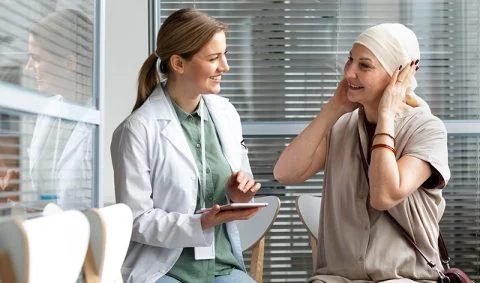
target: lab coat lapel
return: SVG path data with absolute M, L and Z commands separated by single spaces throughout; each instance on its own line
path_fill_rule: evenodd
M 156 118 L 159 120 L 164 120 L 165 124 L 164 128 L 161 131 L 161 135 L 169 142 L 178 150 L 179 155 L 184 157 L 192 167 L 198 175 L 198 170 L 193 156 L 187 140 L 183 132 L 183 130 L 171 102 L 163 92 L 160 86 L 157 90 L 158 92 L 156 95 L 151 97 L 150 101 L 156 114 Z
M 236 134 L 240 129 L 231 128 L 237 124 L 231 121 L 232 113 L 228 113 L 228 100 L 224 98 L 216 99 L 213 97 L 215 94 L 205 95 L 203 96 L 205 100 L 211 116 L 214 122 L 217 133 L 220 139 L 221 144 L 223 152 L 233 171 L 238 171 L 240 167 L 240 161 L 237 157 L 241 155 L 239 151 L 240 149 L 240 141 L 235 140 Z

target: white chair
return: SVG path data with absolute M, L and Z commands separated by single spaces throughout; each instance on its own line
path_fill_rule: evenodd
M 2 272 L 0 276 L 3 282 L 40 283 L 46 282 L 57 283 L 63 283 L 76 282 L 81 272 L 82 266 L 87 250 L 89 238 L 89 223 L 84 214 L 78 211 L 72 210 L 47 216 L 43 216 L 22 221 L 18 218 L 13 218 L 0 222 L 0 268 Z
M 54 214 L 63 212 L 63 210 L 60 206 L 55 203 L 48 203 L 44 208 L 41 215 L 46 216 Z
M 316 267 L 317 253 L 317 246 L 319 227 L 320 214 L 321 202 L 321 197 L 309 195 L 299 195 L 296 200 L 296 209 L 299 215 L 302 222 L 306 227 L 306 228 L 309 233 L 310 240 L 310 244 L 312 251 L 312 257 L 313 271 Z
M 264 196 L 260 197 L 255 197 L 255 202 L 264 202 L 269 203 L 269 205 L 261 209 L 251 218 L 247 220 L 241 220 L 235 221 L 237 225 L 240 235 L 241 246 L 243 251 L 250 250 L 252 251 L 251 256 L 250 269 L 249 274 L 256 282 L 261 283 L 263 279 L 264 246 L 265 244 L 265 234 L 269 231 L 275 220 L 278 214 L 280 206 L 280 199 L 275 196 Z
M 133 222 L 133 217 L 131 209 L 125 204 L 120 203 L 97 209 L 94 208 L 84 212 L 90 223 L 90 244 L 84 266 L 85 281 L 88 283 L 95 282 L 108 283 L 119 282 L 123 282 L 120 271 L 123 262 L 130 242 Z

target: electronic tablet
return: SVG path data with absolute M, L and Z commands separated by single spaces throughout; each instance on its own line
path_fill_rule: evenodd
M 263 207 L 268 206 L 268 203 L 229 203 L 231 204 L 221 205 L 220 207 L 220 211 L 232 210 L 243 209 L 259 207 Z M 198 210 L 197 209 L 196 213 L 203 213 L 210 210 L 212 208 L 206 208 Z

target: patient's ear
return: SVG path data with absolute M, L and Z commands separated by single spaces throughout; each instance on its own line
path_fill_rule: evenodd
M 413 92 L 409 92 L 409 94 L 407 94 L 405 98 L 405 102 L 409 105 L 413 107 L 421 107 L 426 109 L 430 112 L 432 111 L 426 101 L 419 96 L 417 95 Z

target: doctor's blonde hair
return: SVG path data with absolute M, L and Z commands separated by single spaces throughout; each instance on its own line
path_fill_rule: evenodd
M 139 72 L 137 98 L 132 112 L 141 106 L 154 90 L 160 83 L 161 79 L 160 75 L 156 68 L 158 59 L 160 59 L 160 73 L 168 77 L 170 71 L 169 60 L 172 55 L 178 55 L 187 60 L 191 59 L 217 32 L 226 30 L 226 25 L 212 17 L 200 11 L 189 8 L 185 8 L 176 11 L 167 18 L 162 25 L 157 36 L 156 50 L 144 62 Z

